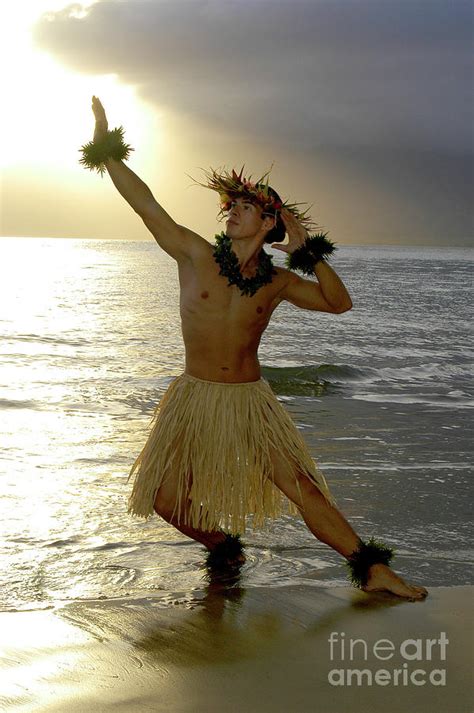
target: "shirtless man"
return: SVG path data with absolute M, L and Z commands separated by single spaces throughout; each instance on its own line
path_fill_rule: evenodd
M 228 285 L 213 257 L 213 246 L 200 235 L 176 223 L 158 203 L 145 183 L 122 162 L 109 158 L 104 164 L 117 190 L 141 218 L 161 248 L 177 262 L 180 286 L 180 309 L 186 357 L 185 373 L 203 380 L 229 383 L 254 382 L 260 378 L 260 367 L 257 352 L 261 337 L 275 308 L 284 299 L 301 308 L 339 314 L 352 308 L 352 302 L 344 284 L 333 269 L 323 259 L 314 266 L 318 282 L 303 279 L 291 271 L 278 267 L 271 282 L 260 287 L 254 295 L 243 298 L 237 285 Z M 274 448 L 272 454 L 273 482 L 300 510 L 306 524 L 314 536 L 347 558 L 356 550 L 360 539 L 339 510 L 329 504 L 316 486 L 298 472 L 290 472 L 287 461 Z M 233 201 L 228 214 L 225 234 L 232 240 L 232 251 L 237 255 L 242 276 L 253 277 L 258 263 L 258 257 L 267 234 L 275 225 L 275 217 L 263 214 L 260 207 L 243 199 Z M 171 516 L 177 495 L 175 482 L 169 479 L 157 492 L 154 507 L 156 512 L 186 535 L 203 544 L 210 550 L 224 540 L 223 530 L 205 531 L 177 523 Z M 365 591 L 386 591 L 411 600 L 422 600 L 428 593 L 425 588 L 407 583 L 386 564 L 376 563 L 369 568 Z M 291 254 L 307 237 L 306 230 L 290 211 L 283 209 L 281 214 L 289 237 L 288 244 L 272 246 Z M 92 106 L 96 122 L 94 140 L 100 140 L 109 129 L 103 105 L 94 96 Z

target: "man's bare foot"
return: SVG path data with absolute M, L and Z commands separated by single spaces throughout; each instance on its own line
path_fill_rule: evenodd
M 368 592 L 385 591 L 413 601 L 424 599 L 428 594 L 428 590 L 421 586 L 412 585 L 406 582 L 388 566 L 383 564 L 378 563 L 371 566 L 369 570 L 367 584 L 362 587 L 363 591 Z

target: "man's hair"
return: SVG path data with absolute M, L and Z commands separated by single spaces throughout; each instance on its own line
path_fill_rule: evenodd
M 262 213 L 262 217 L 267 216 L 277 216 L 276 224 L 267 234 L 264 241 L 267 244 L 284 241 L 286 233 L 286 229 L 281 216 L 280 210 L 276 211 L 273 209 L 267 209 Z M 282 204 L 283 202 L 279 195 L 272 187 L 268 186 L 268 192 L 275 200 Z M 257 187 L 264 187 L 260 184 L 257 184 Z

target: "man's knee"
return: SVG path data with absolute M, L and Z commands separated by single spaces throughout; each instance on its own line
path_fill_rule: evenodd
M 190 476 L 186 485 L 185 490 L 180 497 L 177 480 L 172 477 L 168 476 L 160 486 L 155 495 L 154 504 L 154 509 L 156 513 L 164 519 L 169 522 L 172 518 L 177 516 L 178 506 L 182 512 L 186 510 L 188 506 L 188 500 L 190 492 L 190 488 L 192 483 L 192 476 Z
M 173 499 L 161 488 L 159 488 L 156 494 L 154 502 L 154 509 L 157 514 L 168 522 L 172 519 L 174 513 L 176 508 L 176 500 L 174 497 Z
M 305 508 L 305 504 L 312 501 L 314 502 L 315 499 L 324 500 L 324 496 L 317 484 L 306 474 L 302 472 L 297 472 L 296 474 L 297 488 L 300 495 L 299 500 L 296 504 L 299 509 L 301 510 Z

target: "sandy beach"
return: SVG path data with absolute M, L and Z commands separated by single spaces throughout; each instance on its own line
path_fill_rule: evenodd
M 158 712 L 295 713 L 341 713 L 358 711 L 468 713 L 472 710 L 472 586 L 430 588 L 430 596 L 423 602 L 404 602 L 379 593 L 369 595 L 348 587 L 315 587 L 305 586 L 241 588 L 234 582 L 232 586 L 215 583 L 199 591 L 160 598 L 80 601 L 42 611 L 5 612 L 0 614 L 2 649 L 2 709 L 14 713 Z

